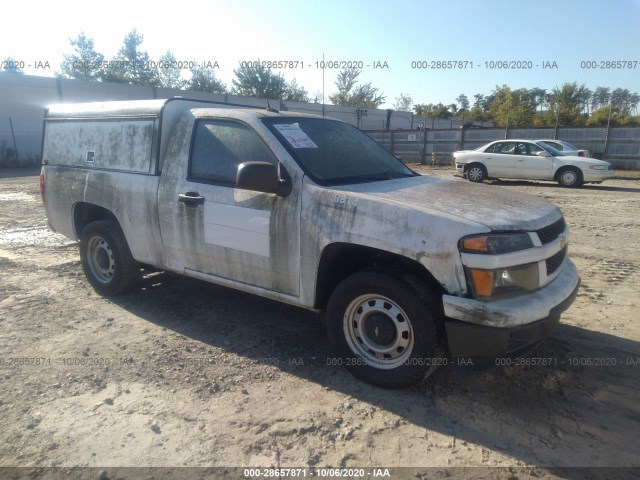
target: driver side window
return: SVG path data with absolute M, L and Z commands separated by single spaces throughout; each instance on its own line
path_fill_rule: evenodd
M 277 160 L 273 154 L 252 130 L 240 122 L 223 120 L 199 120 L 196 126 L 191 149 L 189 168 L 189 180 L 231 186 L 235 186 L 237 169 L 240 164 L 247 161 L 264 161 L 276 164 Z
M 515 144 L 514 142 L 503 142 L 495 145 L 495 153 L 506 154 L 514 154 Z

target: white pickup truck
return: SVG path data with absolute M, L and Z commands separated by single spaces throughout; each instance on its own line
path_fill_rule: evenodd
M 578 293 L 579 277 L 575 266 L 567 257 L 567 227 L 560 210 L 543 199 L 489 187 L 416 174 L 369 137 L 348 123 L 312 115 L 177 99 L 52 105 L 46 112 L 40 185 L 50 228 L 80 242 L 82 266 L 89 282 L 101 294 L 114 295 L 133 288 L 143 265 L 150 265 L 324 313 L 328 337 L 337 361 L 363 380 L 389 388 L 405 387 L 420 381 L 437 363 L 442 351 L 453 357 L 487 358 L 518 354 L 542 342 Z

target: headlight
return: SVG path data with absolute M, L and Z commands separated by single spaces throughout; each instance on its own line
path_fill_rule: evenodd
M 609 170 L 609 166 L 605 165 L 589 165 L 589 169 L 594 170 Z
M 465 268 L 471 292 L 474 298 L 484 300 L 491 300 L 519 295 L 539 288 L 539 275 L 538 262 L 523 265 L 519 265 L 494 269 Z M 471 254 L 492 255 L 506 254 L 535 247 L 528 233 L 514 233 L 501 233 L 477 235 L 462 238 L 459 243 L 460 252 Z
M 535 290 L 539 287 L 539 275 L 538 262 L 528 264 L 489 270 L 471 268 L 467 268 L 468 276 L 472 292 L 474 298 L 482 300 L 492 300 L 520 295 L 527 292 Z
M 490 234 L 468 237 L 461 239 L 459 243 L 460 252 L 480 254 L 499 254 L 513 252 L 534 247 L 530 237 L 527 233 L 506 233 L 504 234 Z

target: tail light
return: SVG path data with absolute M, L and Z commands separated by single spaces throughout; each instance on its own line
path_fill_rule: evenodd
M 578 154 L 578 156 L 583 157 L 585 156 L 584 151 L 579 151 Z
M 44 174 L 41 173 L 39 179 L 39 186 L 41 197 L 43 204 L 45 203 L 45 189 Z

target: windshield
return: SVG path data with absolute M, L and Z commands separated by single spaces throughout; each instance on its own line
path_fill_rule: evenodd
M 565 146 L 568 150 L 576 150 L 574 151 L 580 150 L 575 146 L 567 142 L 558 142 Z
M 315 181 L 323 185 L 374 181 L 418 175 L 405 166 L 378 143 L 352 125 L 342 122 L 318 118 L 303 118 L 286 117 L 262 119 L 265 123 L 309 176 Z
M 556 149 L 548 144 L 544 142 L 540 142 L 536 144 L 545 150 L 555 157 L 560 156 L 567 156 L 567 154 Z

